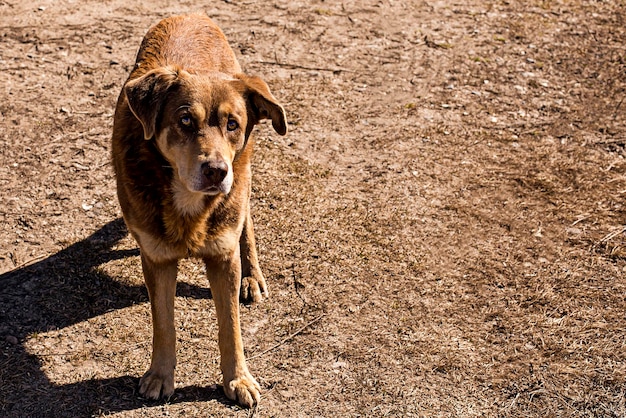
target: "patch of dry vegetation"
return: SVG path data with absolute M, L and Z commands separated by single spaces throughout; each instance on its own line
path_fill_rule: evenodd
M 288 109 L 291 132 L 280 139 L 263 125 L 257 133 L 252 206 L 262 266 L 270 284 L 271 298 L 260 305 L 242 308 L 244 341 L 251 369 L 263 387 L 263 401 L 255 411 L 243 411 L 226 400 L 219 386 L 215 315 L 202 268 L 193 262 L 182 263 L 177 301 L 178 350 L 177 393 L 168 403 L 148 403 L 135 395 L 137 379 L 148 365 L 150 322 L 135 245 L 118 220 L 112 177 L 106 164 L 111 109 L 144 29 L 160 16 L 193 7 L 137 3 L 132 10 L 120 3 L 88 4 L 79 10 L 62 1 L 44 13 L 0 3 L 0 9 L 18 20 L 0 31 L 7 46 L 0 57 L 8 100 L 0 106 L 0 137 L 7 146 L 0 153 L 1 217 L 8 230 L 0 239 L 2 273 L 0 284 L 0 415 L 65 416 L 97 415 L 136 416 L 385 416 L 620 417 L 626 415 L 624 228 L 626 82 L 624 9 L 620 1 L 353 2 L 345 5 L 280 1 L 261 9 L 254 3 L 225 2 L 208 10 L 225 30 L 248 72 L 262 74 Z M 63 25 L 62 20 L 81 15 L 91 26 Z M 41 33 L 28 28 L 43 22 L 50 30 Z

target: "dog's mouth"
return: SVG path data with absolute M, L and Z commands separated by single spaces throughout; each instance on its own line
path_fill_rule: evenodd
M 219 194 L 223 192 L 220 187 L 214 185 L 206 187 L 203 189 L 199 191 L 207 195 L 214 196 Z
M 191 184 L 187 186 L 187 189 L 192 192 L 204 194 L 210 196 L 214 196 L 220 194 L 227 194 L 230 192 L 232 184 L 227 181 L 220 182 L 219 184 L 207 184 L 203 181 L 196 181 Z
M 203 174 L 197 174 L 190 179 L 190 181 L 185 181 L 188 190 L 192 192 L 201 193 L 209 196 L 213 196 L 221 194 L 228 194 L 232 188 L 233 180 L 232 171 L 229 170 L 228 174 L 218 180 L 209 178 Z

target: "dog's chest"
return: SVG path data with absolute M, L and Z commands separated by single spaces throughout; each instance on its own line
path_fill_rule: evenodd
M 207 196 L 203 194 L 190 192 L 174 180 L 172 184 L 171 200 L 166 203 L 163 212 L 163 221 L 165 233 L 161 238 L 153 237 L 157 244 L 155 247 L 173 255 L 177 258 L 188 257 L 214 257 L 231 254 L 238 244 L 243 218 L 240 205 L 235 204 L 240 199 L 232 199 L 239 191 L 234 189 L 231 196 Z
M 171 189 L 172 193 L 172 202 L 176 211 L 179 212 L 182 218 L 193 218 L 201 216 L 203 212 L 209 209 L 208 207 L 209 203 L 207 197 L 202 193 L 189 191 L 179 180 L 175 179 L 172 183 Z
M 134 230 L 143 251 L 155 262 L 160 262 L 191 257 L 197 257 L 226 258 L 233 254 L 239 241 L 240 227 L 223 227 L 217 230 L 211 230 L 205 222 L 204 227 L 195 229 L 182 228 L 179 224 L 176 231 L 168 231 L 162 236 L 139 230 Z

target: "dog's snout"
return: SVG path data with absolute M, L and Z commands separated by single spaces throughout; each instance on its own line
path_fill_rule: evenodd
M 228 174 L 228 166 L 225 161 L 221 160 L 214 161 L 204 162 L 201 167 L 202 172 L 208 184 L 215 186 L 220 184 Z

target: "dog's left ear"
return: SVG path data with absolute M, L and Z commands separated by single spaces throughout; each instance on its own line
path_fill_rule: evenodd
M 252 126 L 263 119 L 271 119 L 273 128 L 279 134 L 284 136 L 287 132 L 287 124 L 285 112 L 283 108 L 272 94 L 269 89 L 268 85 L 260 78 L 255 76 L 249 76 L 242 74 L 238 74 L 234 77 L 244 83 L 243 94 L 247 101 L 248 111 L 249 115 L 252 116 Z

